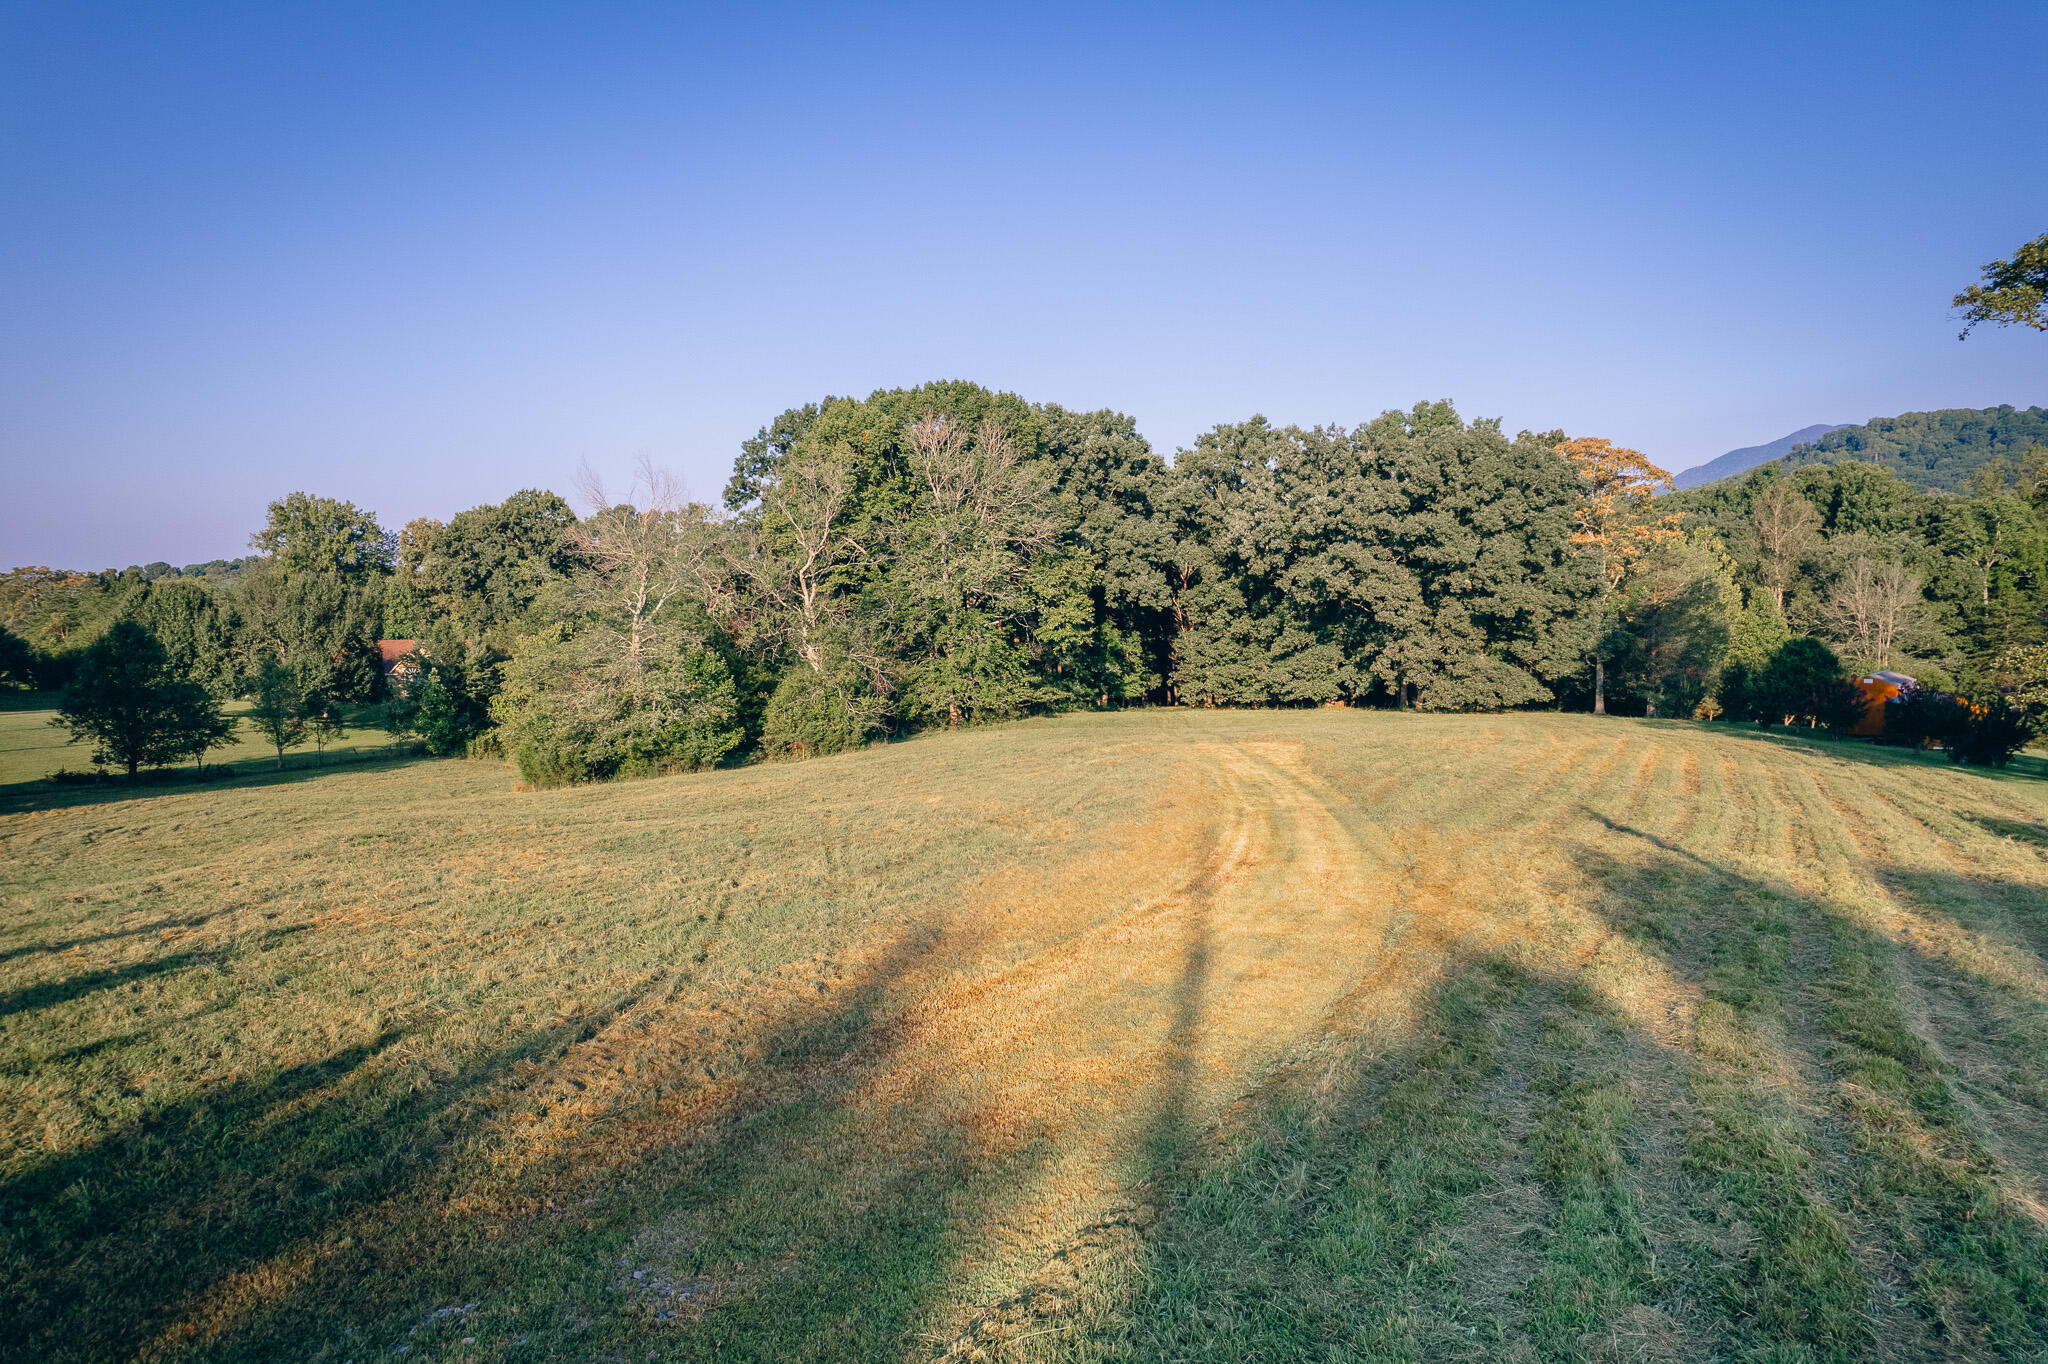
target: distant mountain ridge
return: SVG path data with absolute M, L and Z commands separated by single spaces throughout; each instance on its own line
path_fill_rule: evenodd
M 1784 461 L 1787 469 L 1852 460 L 1882 465 L 1915 486 L 1930 491 L 1967 492 L 1981 469 L 1997 458 L 2018 467 L 2034 446 L 2048 447 L 2048 410 L 2038 406 L 2019 408 L 2009 404 L 1984 409 L 1952 409 L 1908 413 L 1841 428 L 1789 452 Z
M 1737 450 L 1675 476 L 1678 487 L 1691 488 L 1741 474 L 1775 457 L 1788 470 L 1852 460 L 1881 465 L 1914 486 L 1928 491 L 1967 492 L 1980 469 L 2000 458 L 2016 468 L 2035 446 L 2048 447 L 2048 408 L 2005 405 L 1983 409 L 1947 409 L 1876 418 L 1856 426 L 1810 427 L 1768 445 Z
M 1732 450 L 1712 460 L 1678 473 L 1673 480 L 1678 488 L 1691 488 L 1743 473 L 1766 462 L 1786 457 L 1795 447 L 1811 443 L 1835 431 L 1845 429 L 1844 424 L 1814 424 L 1765 444 Z

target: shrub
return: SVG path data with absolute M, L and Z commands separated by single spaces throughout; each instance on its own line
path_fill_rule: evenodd
M 1865 718 L 1867 705 L 1864 695 L 1854 682 L 1844 676 L 1819 685 L 1814 691 L 1815 720 L 1837 737 L 1846 737 Z
M 1923 687 L 1909 693 L 1899 701 L 1889 704 L 1886 727 L 1886 740 L 1922 750 L 1934 745 L 1950 745 L 1966 731 L 1970 718 L 1968 704 L 1958 697 Z
M 695 638 L 672 634 L 644 652 L 637 667 L 629 668 L 602 647 L 604 640 L 557 625 L 524 640 L 504 669 L 504 686 L 491 704 L 501 730 L 496 738 L 512 756 L 525 780 L 537 787 L 702 769 L 724 760 L 744 739 L 734 679 L 722 655 Z
M 2012 757 L 2029 743 L 2038 731 L 2026 712 L 1999 699 L 1988 703 L 1967 704 L 1967 718 L 1960 733 L 1947 747 L 1952 761 L 1981 766 L 2005 767 Z
M 1790 639 L 1775 650 L 1766 664 L 1745 687 L 1747 708 L 1760 726 L 1804 718 L 1810 723 L 1837 712 L 1842 705 L 1840 687 L 1845 681 L 1841 661 L 1826 644 L 1807 635 Z
M 779 682 L 766 705 L 762 720 L 762 747 L 767 753 L 784 756 L 806 757 L 833 754 L 860 746 L 865 738 L 844 693 L 816 670 L 800 664 L 790 669 Z

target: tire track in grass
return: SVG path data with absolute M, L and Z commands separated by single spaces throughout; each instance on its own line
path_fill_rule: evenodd
M 966 1055 L 982 1076 L 1033 1074 L 1030 1092 L 997 1099 L 998 1106 L 1073 1107 L 1074 1091 L 1090 1088 L 1110 1111 L 1057 1137 L 1065 1159 L 1003 1218 L 1038 1247 L 1039 1266 L 1019 1288 L 969 1318 L 964 1337 L 980 1349 L 1018 1333 L 1022 1305 L 1062 1296 L 1040 1282 L 1073 1260 L 1079 1244 L 1126 1219 L 1152 1216 L 1151 1183 L 1166 1177 L 1210 1139 L 1234 1100 L 1288 1065 L 1292 1052 L 1324 1043 L 1308 1034 L 1373 963 L 1386 940 L 1390 878 L 1335 818 L 1292 744 L 1248 742 L 1204 747 L 1226 808 L 1241 812 L 1247 832 L 1228 872 L 1156 921 L 1173 929 L 1171 941 L 1149 930 L 1105 934 L 966 989 L 957 1003 L 934 1005 L 935 1032 L 914 1054 L 932 1067 Z M 1172 975 L 1184 969 L 1198 972 L 1175 991 Z
M 1269 853 L 1227 896 L 1242 903 L 1217 905 L 1213 922 L 1282 913 L 1286 966 L 1258 965 L 1233 973 L 1224 933 L 1212 928 L 1207 990 L 1217 1003 L 1185 1040 L 1183 1061 L 1264 1052 L 1257 1064 L 1233 1064 L 1234 1074 L 1265 1077 L 1237 1100 L 1200 1112 L 1185 1093 L 1169 1099 L 1161 1129 L 1178 1134 L 1150 1175 L 1122 1195 L 1124 1210 L 1086 1224 L 1007 1297 L 976 1314 L 945 1348 L 956 1356 L 1001 1355 L 1009 1341 L 1057 1339 L 1080 1328 L 1060 1323 L 1066 1303 L 1090 1303 L 1120 1329 L 1135 1329 L 1113 1306 L 1115 1282 L 1150 1278 L 1141 1265 L 1159 1242 L 1138 1230 L 1189 1198 L 1212 1170 L 1229 1167 L 1243 1129 L 1269 1130 L 1277 1114 L 1323 1111 L 1345 1087 L 1346 1054 L 1403 1052 L 1413 1045 L 1414 1029 L 1433 1027 L 1419 1003 L 1445 980 L 1444 971 L 1483 946 L 1511 916 L 1485 896 L 1461 897 L 1430 840 L 1403 834 L 1380 840 L 1389 852 L 1371 860 L 1358 851 L 1371 829 L 1319 775 L 1307 769 L 1297 746 L 1243 742 L 1213 753 L 1231 798 L 1277 815 Z M 1373 867 L 1384 884 L 1376 937 L 1347 928 L 1353 958 L 1341 974 L 1315 963 L 1338 945 L 1299 931 L 1300 906 L 1352 896 Z M 1279 1028 L 1255 998 L 1268 988 L 1296 1022 L 1291 1056 L 1265 1050 Z M 1349 975 L 1344 990 L 1329 992 L 1342 975 Z M 1325 986 L 1303 988 L 1308 976 Z

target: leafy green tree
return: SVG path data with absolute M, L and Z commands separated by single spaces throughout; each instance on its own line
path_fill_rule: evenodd
M 1698 532 L 1687 539 L 1656 545 L 1639 562 L 1610 606 L 1610 635 L 1602 650 L 1611 663 L 1615 693 L 1641 704 L 1645 714 L 1689 718 L 1713 690 L 1728 654 L 1732 623 L 1741 611 L 1741 593 L 1733 581 L 1731 564 L 1710 536 Z
M 1355 428 L 1273 428 L 1261 420 L 1215 429 L 1176 459 L 1166 504 L 1174 536 L 1175 611 L 1180 624 L 1172 680 L 1180 698 L 1198 704 L 1309 703 L 1376 695 L 1430 709 L 1498 708 L 1553 699 L 1551 685 L 1578 672 L 1586 645 L 1587 604 L 1598 594 L 1597 575 L 1572 541 L 1583 481 L 1556 449 L 1561 437 L 1523 434 L 1510 441 L 1493 422 L 1464 423 L 1448 404 L 1422 404 Z
M 69 678 L 84 648 L 97 639 L 117 614 L 124 592 L 117 575 L 109 573 L 81 573 L 30 565 L 0 573 L 0 624 L 23 638 L 36 655 L 36 686 L 47 689 L 60 688 Z
M 0 625 L 0 689 L 26 689 L 35 686 L 36 653 L 26 640 Z
M 1931 505 L 1929 497 L 1885 466 L 1854 460 L 1797 470 L 1786 482 L 1817 511 L 1820 531 L 1830 538 L 1844 534 L 1895 535 L 1913 531 Z
M 1603 437 L 1561 441 L 1556 448 L 1586 482 L 1575 516 L 1576 528 L 1572 541 L 1595 567 L 1597 591 L 1592 603 L 1593 713 L 1605 713 L 1603 646 L 1609 637 L 1605 617 L 1610 599 L 1622 588 L 1643 558 L 1659 545 L 1675 539 L 1679 533 L 1675 516 L 1660 515 L 1653 505 L 1654 494 L 1672 489 L 1671 476 L 1637 451 L 1615 446 Z
M 1753 685 L 1751 710 L 1758 723 L 1765 726 L 1802 719 L 1809 723 L 1822 722 L 1839 712 L 1843 703 L 1842 688 L 1846 681 L 1841 661 L 1824 642 L 1809 636 L 1795 636 L 1775 650 Z
M 1043 435 L 1043 455 L 1062 504 L 1062 554 L 1046 557 L 1029 575 L 1038 666 L 1050 688 L 1081 701 L 1106 706 L 1139 702 L 1159 692 L 1169 665 L 1174 630 L 1172 581 L 1173 529 L 1161 506 L 1172 472 L 1138 432 L 1133 418 L 1108 410 L 1076 414 L 1053 404 L 1036 408 Z
M 766 486 L 774 481 L 783 461 L 818 422 L 823 411 L 836 403 L 856 401 L 828 396 L 821 402 L 787 410 L 743 444 L 733 474 L 723 494 L 723 502 L 727 509 L 737 511 L 759 501 Z
M 430 637 L 416 678 L 411 685 L 413 710 L 412 725 L 435 757 L 455 756 L 468 752 L 472 743 L 492 727 L 490 704 L 499 687 L 503 657 L 490 644 L 466 642 L 446 623 Z
M 252 537 L 251 546 L 267 556 L 288 578 L 304 575 L 332 575 L 360 580 L 391 568 L 395 552 L 395 538 L 382 530 L 373 514 L 344 501 L 295 492 L 269 505 L 265 528 Z
M 408 638 L 426 634 L 435 620 L 450 623 L 466 640 L 479 641 L 517 627 L 545 582 L 569 569 L 575 516 L 568 504 L 553 492 L 522 490 L 499 504 L 470 508 L 444 524 L 424 519 L 407 524 L 399 539 L 398 570 L 386 599 L 407 617 Z
M 1983 269 L 1981 281 L 1962 290 L 1952 301 L 1965 320 L 1962 337 L 1981 321 L 2002 325 L 2021 325 L 2048 331 L 2048 238 L 2044 235 L 2021 245 L 2010 259 L 1990 262 Z
M 2025 708 L 2048 730 L 2048 645 L 2038 644 L 2009 650 L 1999 661 L 1996 679 L 2002 691 L 2012 702 Z
M 285 665 L 302 680 L 306 689 L 342 702 L 367 702 L 373 698 L 380 680 L 375 658 L 381 590 L 377 585 L 355 582 L 336 574 L 306 574 L 292 577 L 269 567 L 247 574 L 237 590 L 235 605 L 239 615 L 236 664 L 245 679 L 254 676 L 268 660 Z
M 544 785 L 713 766 L 745 740 L 734 668 L 722 637 L 701 604 L 722 573 L 708 508 L 684 503 L 673 481 L 645 469 L 640 508 L 618 504 L 594 513 L 575 528 L 578 569 L 554 586 L 534 614 L 545 623 L 519 641 L 503 670 L 502 686 L 490 704 L 506 745 L 528 781 Z
M 66 689 L 54 724 L 71 730 L 71 743 L 90 739 L 95 745 L 94 761 L 120 763 L 134 779 L 142 765 L 160 766 L 223 741 L 232 728 L 224 723 L 218 704 L 198 684 L 177 675 L 162 646 L 144 627 L 132 621 L 117 621 L 82 654 L 74 679 Z
M 894 649 L 902 661 L 901 690 L 903 714 L 912 724 L 955 724 L 1012 717 L 1049 698 L 1027 646 L 1035 607 L 1042 604 L 1031 589 L 1033 563 L 1057 552 L 1063 521 L 1051 477 L 1040 462 L 1026 458 L 999 423 L 990 420 L 974 427 L 934 412 L 912 423 L 905 434 L 914 496 L 887 535 L 889 566 L 880 588 L 892 607 Z
M 163 576 L 145 583 L 127 594 L 120 604 L 120 615 L 143 624 L 163 645 L 176 672 L 201 683 L 214 696 L 226 698 L 240 693 L 243 680 L 237 657 L 237 637 L 240 632 L 239 615 L 232 600 L 225 600 L 199 581 L 181 576 Z
M 304 744 L 307 738 L 309 691 L 296 671 L 274 658 L 265 658 L 258 664 L 253 680 L 253 703 L 247 714 L 252 726 L 275 749 L 278 769 L 283 770 L 286 750 Z
M 1728 719 L 1752 719 L 1769 704 L 1757 690 L 1758 682 L 1777 650 L 1792 638 L 1790 628 L 1769 592 L 1760 586 L 1749 593 L 1744 607 L 1731 619 L 1727 658 L 1718 684 L 1718 699 Z

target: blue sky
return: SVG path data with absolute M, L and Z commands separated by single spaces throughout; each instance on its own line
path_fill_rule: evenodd
M 785 407 L 822 396 L 959 376 L 1072 407 L 1119 407 L 1167 453 L 1219 421 L 1354 422 L 1440 396 L 1506 425 L 1610 436 L 1677 469 L 1800 427 L 1933 407 L 2048 403 L 2048 336 L 1993 329 L 1959 344 L 1946 300 L 1987 262 L 2048 228 L 2048 149 L 2037 92 L 2048 5 L 885 7 L 355 4 L 0 5 L 0 565 L 179 563 L 241 553 L 268 500 L 298 488 L 354 500 L 394 526 L 543 485 L 567 492 L 580 463 L 616 479 L 647 454 L 715 498 L 740 440 Z

